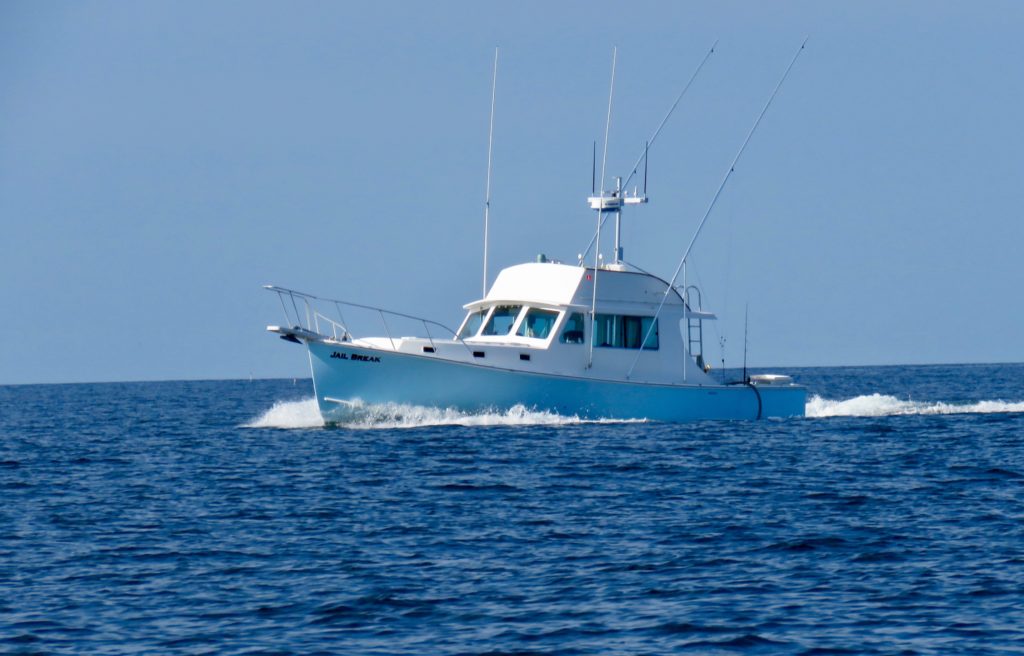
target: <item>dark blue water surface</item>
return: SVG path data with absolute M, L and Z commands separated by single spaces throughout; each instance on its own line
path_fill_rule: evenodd
M 182 382 L 0 387 L 0 652 L 25 653 L 655 654 L 659 653 L 930 654 L 1024 652 L 1024 365 L 804 369 L 791 371 L 815 393 L 805 420 L 689 424 L 587 423 L 526 411 L 470 417 L 422 409 L 375 408 L 350 426 L 312 427 L 309 381 Z

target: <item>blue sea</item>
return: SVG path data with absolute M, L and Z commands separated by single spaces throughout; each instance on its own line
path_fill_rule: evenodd
M 167 382 L 0 387 L 0 651 L 15 654 L 987 654 L 1024 652 L 1024 364 L 784 369 L 809 387 L 808 418 L 684 424 L 588 421 L 526 409 L 470 415 L 450 410 L 393 406 L 363 407 L 348 425 L 321 426 L 308 380 Z

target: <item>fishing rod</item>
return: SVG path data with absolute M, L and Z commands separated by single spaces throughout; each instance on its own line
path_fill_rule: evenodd
M 716 40 L 694 71 L 688 81 L 674 101 L 651 137 L 646 143 L 644 149 L 638 158 L 631 172 L 622 185 L 624 190 L 632 179 L 637 173 L 641 162 L 645 163 L 645 181 L 646 179 L 646 161 L 649 148 L 655 141 L 684 96 L 710 57 L 714 52 L 719 40 Z M 591 239 L 586 249 L 580 257 L 580 261 L 586 258 L 595 243 L 597 235 Z M 600 225 L 598 229 L 598 235 L 606 218 L 603 212 L 599 212 L 601 216 Z M 592 172 L 592 188 L 594 176 Z M 602 179 L 602 195 L 604 184 Z
M 747 375 L 747 361 L 748 337 L 749 302 L 747 303 L 745 307 L 744 324 L 744 340 L 743 363 L 743 370 L 742 381 L 745 383 L 749 383 L 750 381 Z
M 805 38 L 755 121 L 730 165 L 702 218 L 679 263 L 668 285 L 648 330 L 641 344 L 646 344 L 657 323 L 657 319 L 670 293 L 674 288 L 675 283 L 681 270 L 685 270 L 685 264 L 693 247 L 717 202 L 724 188 L 732 175 L 739 160 L 764 116 L 806 45 L 808 38 Z M 640 348 L 625 378 L 630 377 L 642 351 Z M 684 381 L 686 376 L 686 367 L 684 367 Z M 686 309 L 684 301 L 684 314 Z

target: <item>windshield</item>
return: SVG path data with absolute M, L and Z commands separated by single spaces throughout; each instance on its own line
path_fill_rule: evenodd
M 555 323 L 559 312 L 532 308 L 527 313 L 524 320 L 520 325 L 516 333 L 518 336 L 522 336 L 534 338 L 546 339 Z
M 480 335 L 505 335 L 509 334 L 522 307 L 519 305 L 513 305 L 509 306 L 496 306 L 491 316 Z
M 461 339 L 465 339 L 476 335 L 486 314 L 486 310 L 478 310 L 480 311 L 471 312 L 467 317 L 462 328 L 459 332 L 458 337 Z

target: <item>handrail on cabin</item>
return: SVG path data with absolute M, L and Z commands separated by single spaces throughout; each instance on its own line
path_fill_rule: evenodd
M 423 324 L 429 342 L 434 348 L 434 342 L 428 325 L 434 325 L 451 334 L 454 341 L 461 343 L 465 348 L 469 348 L 456 331 L 441 323 L 425 318 L 389 310 L 383 308 L 336 299 L 330 299 L 274 285 L 263 285 L 263 288 L 276 293 L 281 303 L 287 323 L 291 324 L 293 320 L 287 309 L 284 299 L 287 295 L 293 309 L 295 320 L 294 325 L 321 334 L 319 328 L 319 318 L 332 324 L 332 336 L 343 341 L 352 340 L 352 335 L 345 323 L 340 306 L 347 306 L 377 312 L 380 316 L 385 331 L 393 350 L 397 350 L 385 315 L 389 315 L 419 322 Z M 340 322 L 326 316 L 311 306 L 310 301 L 317 301 L 334 304 L 339 316 Z M 301 299 L 306 315 L 306 320 L 304 325 L 296 299 Z M 338 337 L 338 329 L 342 331 Z

